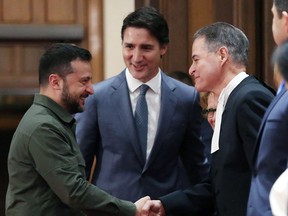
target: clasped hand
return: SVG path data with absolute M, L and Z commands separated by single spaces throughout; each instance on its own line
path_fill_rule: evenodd
M 145 196 L 147 197 L 144 197 L 135 202 L 136 208 L 136 215 L 134 216 L 166 216 L 164 208 L 160 200 L 151 200 L 149 196 Z

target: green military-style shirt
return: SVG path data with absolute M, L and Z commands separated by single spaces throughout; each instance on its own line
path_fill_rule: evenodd
M 113 197 L 86 181 L 85 172 L 85 163 L 78 146 L 75 136 L 75 119 L 64 109 L 58 104 L 51 99 L 43 95 L 36 94 L 33 103 L 20 122 L 12 140 L 8 157 L 8 161 L 9 183 L 6 198 L 6 215 L 10 216 L 52 215 L 50 216 L 65 215 L 86 215 L 80 210 L 88 210 L 98 216 L 105 215 L 134 216 L 136 211 L 135 205 L 127 201 L 123 201 Z

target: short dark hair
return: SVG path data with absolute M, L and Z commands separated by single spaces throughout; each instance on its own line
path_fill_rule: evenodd
M 225 46 L 228 50 L 234 63 L 246 66 L 247 68 L 248 62 L 248 57 L 249 41 L 245 34 L 239 29 L 232 25 L 228 23 L 222 22 L 217 22 L 206 26 L 200 29 L 194 34 L 193 38 L 194 40 L 198 38 L 203 37 L 207 46 L 207 47 L 210 52 L 214 52 L 218 50 L 221 46 Z
M 288 0 L 274 0 L 274 4 L 278 14 L 279 19 L 280 18 L 282 18 L 282 12 L 284 11 L 288 12 Z
M 121 31 L 121 38 L 123 42 L 123 39 L 125 30 L 129 27 L 144 28 L 148 30 L 158 41 L 160 45 L 164 45 L 169 43 L 169 32 L 168 25 L 166 21 L 162 15 L 154 8 L 145 6 L 146 7 L 142 7 L 127 15 L 125 19 L 124 18 L 123 23 Z
M 45 52 L 40 59 L 39 68 L 39 82 L 40 86 L 44 86 L 48 84 L 48 79 L 50 75 L 54 73 L 59 75 L 60 77 L 65 78 L 69 74 L 73 72 L 71 65 L 71 61 L 79 59 L 80 60 L 90 62 L 92 58 L 91 54 L 88 50 L 79 47 L 73 44 L 63 43 L 55 43 L 50 46 Z
M 274 64 L 278 67 L 279 71 L 287 82 L 288 80 L 288 40 L 286 40 L 286 41 L 279 45 L 279 46 L 275 51 L 273 54 L 272 60 Z

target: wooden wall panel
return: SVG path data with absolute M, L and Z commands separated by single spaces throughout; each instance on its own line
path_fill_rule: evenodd
M 254 2 L 250 0 L 234 0 L 233 10 L 233 20 L 232 24 L 241 29 L 246 35 L 249 41 L 249 62 L 247 70 L 247 73 L 256 75 L 260 78 L 262 78 L 258 72 L 258 61 L 256 53 L 257 45 L 258 47 L 256 38 L 257 36 L 257 31 L 255 31 L 257 26 L 256 22 L 257 18 L 258 15 L 259 17 L 259 9 L 257 12 L 256 7 L 255 2 Z
M 16 43 L 12 45 L 13 53 L 13 62 L 14 66 L 13 71 L 14 69 L 13 76 L 14 74 L 13 78 L 17 79 L 18 83 L 17 81 L 16 83 L 21 85 L 22 83 L 21 82 L 25 76 L 25 73 L 23 73 L 23 69 L 22 71 L 24 61 L 23 58 L 23 46 L 21 44 L 17 43 Z
M 37 24 L 41 24 L 45 22 L 45 12 L 44 14 L 46 4 L 45 3 L 46 0 L 33 0 L 32 9 L 33 12 L 32 23 Z
M 22 1 L 16 0 L 3 0 L 3 6 L 2 10 L 3 16 L 3 20 L 4 22 L 15 23 L 27 23 L 31 22 L 32 16 L 32 0 L 20 0 Z
M 189 34 L 192 35 L 196 32 L 195 31 L 204 26 L 213 22 L 214 20 L 214 3 L 213 5 L 214 0 L 208 0 L 204 1 L 200 0 L 188 0 L 189 21 Z
M 159 10 L 164 16 L 167 21 L 169 28 L 169 35 L 170 43 L 169 41 L 168 51 L 163 58 L 162 62 L 161 67 L 167 74 L 171 73 L 174 71 L 179 71 L 188 72 L 188 48 L 187 50 L 188 44 L 188 36 L 187 32 L 188 28 L 188 22 L 187 15 L 188 17 L 187 4 L 187 0 L 178 0 L 176 5 L 174 1 L 165 1 L 161 0 L 163 1 L 159 1 Z
M 243 31 L 246 35 L 249 41 L 249 62 L 248 67 L 246 73 L 258 75 L 257 72 L 257 68 L 258 62 L 256 56 L 256 46 L 257 48 L 256 40 L 256 36 L 257 32 L 255 31 L 256 27 L 256 20 L 259 15 L 260 9 L 256 10 L 256 6 L 255 1 L 247 0 L 232 0 L 234 1 L 228 0 L 218 0 L 218 4 L 215 4 L 215 21 L 224 21 L 229 23 L 237 27 Z
M 4 20 L 3 19 L 3 0 L 0 0 L 0 21 Z
M 46 0 L 46 5 L 45 9 L 46 9 L 45 13 L 47 17 L 46 19 L 47 23 L 58 23 L 56 24 L 62 23 L 66 23 L 64 24 L 70 23 L 74 23 L 76 22 L 77 12 L 77 1 L 75 0 Z
M 82 0 L 20 0 L 0 0 L 1 9 L 0 10 L 3 15 L 3 19 L 0 20 L 0 24 L 9 25 L 13 28 L 13 24 L 18 26 L 22 23 L 28 25 L 25 27 L 34 26 L 31 28 L 31 33 L 37 31 L 37 25 L 41 24 L 41 28 L 45 27 L 50 29 L 54 27 L 63 24 L 68 25 L 83 26 L 85 36 L 82 41 L 70 40 L 66 38 L 62 40 L 59 37 L 51 40 L 43 38 L 37 41 L 37 38 L 33 38 L 33 40 L 17 35 L 17 39 L 0 40 L 0 47 L 5 46 L 9 48 L 13 56 L 13 62 L 5 63 L 1 65 L 2 70 L 0 72 L 0 88 L 19 88 L 19 86 L 26 88 L 37 88 L 38 84 L 37 80 L 38 74 L 38 59 L 36 56 L 42 53 L 45 46 L 55 42 L 69 42 L 74 43 L 89 49 L 88 44 L 89 37 L 94 38 L 99 35 L 88 35 L 87 25 L 88 21 L 88 17 L 87 12 L 90 7 L 87 3 L 95 2 L 95 0 L 86 1 Z M 97 11 L 93 12 L 102 15 L 98 11 L 103 9 L 97 6 Z M 102 52 L 94 52 L 94 55 L 102 55 Z M 98 70 L 97 73 L 103 73 L 102 70 Z M 4 76 L 9 71 L 9 76 Z M 30 35 L 25 32 L 23 35 Z M 92 23 L 96 24 L 94 19 Z M 101 47 L 102 43 L 97 45 Z M 92 24 L 90 28 L 94 28 Z M 100 33 L 95 31 L 92 33 Z M 25 78 L 29 75 L 29 79 Z M 14 86 L 16 82 L 18 86 Z M 102 34 L 98 37 L 101 38 Z
M 84 30 L 84 35 L 82 38 L 73 40 L 66 37 L 62 39 L 56 36 L 49 38 L 42 37 L 38 40 L 36 37 L 30 38 L 21 37 L 21 34 L 14 38 L 12 35 L 10 39 L 6 37 L 0 38 L 0 97 L 7 93 L 16 94 L 21 94 L 25 92 L 28 94 L 33 94 L 33 91 L 38 89 L 38 71 L 39 57 L 44 51 L 44 49 L 52 43 L 59 42 L 68 42 L 77 44 L 90 50 L 93 56 L 92 65 L 94 82 L 103 80 L 103 45 L 102 41 L 103 34 L 102 27 L 102 0 L 34 0 L 0 0 L 0 28 L 7 29 L 17 27 L 17 32 L 21 32 L 20 25 L 25 23 L 25 29 L 30 29 L 31 33 L 37 32 L 37 25 L 43 29 L 53 29 L 64 24 L 68 28 L 73 30 L 73 25 L 75 31 L 70 32 L 79 33 L 78 29 Z M 29 31 L 22 34 L 29 36 Z M 14 32 L 9 30 L 11 34 Z
M 258 40 L 260 40 L 262 49 L 261 50 L 261 60 L 260 64 L 262 65 L 262 69 L 261 71 L 263 75 L 264 80 L 270 85 L 276 89 L 278 88 L 274 85 L 273 74 L 273 68 L 271 65 L 271 59 L 273 52 L 276 47 L 276 45 L 273 38 L 272 29 L 272 14 L 271 9 L 273 4 L 273 0 L 266 0 L 268 1 L 263 1 L 263 12 L 261 18 L 262 23 L 262 27 L 259 32 L 259 36 Z
M 9 75 L 13 73 L 12 67 L 13 65 L 13 57 L 11 47 L 3 45 L 1 46 L 0 44 L 0 80 L 4 80 L 4 77 Z
M 44 48 L 41 46 L 32 44 L 23 47 L 23 73 L 26 76 L 38 77 L 38 68 L 40 57 L 44 52 Z M 35 84 L 38 85 L 38 82 Z
M 0 44 L 0 80 L 0 90 L 4 88 L 9 89 L 22 89 L 24 92 L 26 88 L 38 89 L 38 72 L 39 58 L 43 53 L 45 49 L 52 42 L 36 42 L 38 43 L 28 42 L 23 43 L 21 42 L 7 42 L 4 44 Z M 28 93 L 30 91 L 27 89 Z M 0 93 L 1 96 L 1 90 Z M 21 94 L 21 92 L 18 93 Z
M 189 68 L 192 62 L 191 59 L 191 55 L 193 39 L 192 39 L 195 32 L 200 28 L 204 26 L 213 22 L 214 20 L 215 13 L 214 8 L 214 3 L 213 5 L 214 0 L 208 0 L 204 1 L 200 0 L 188 0 L 188 27 L 188 31 L 189 37 L 188 35 L 189 43 L 188 42 Z

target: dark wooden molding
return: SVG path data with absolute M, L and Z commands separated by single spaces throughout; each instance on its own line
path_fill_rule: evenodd
M 38 92 L 39 92 L 39 88 L 0 88 L 0 96 L 7 95 L 12 95 L 16 96 L 14 95 L 20 96 L 33 95 Z
M 26 111 L 31 104 L 32 104 L 34 96 L 34 94 L 39 92 L 39 88 L 0 88 L 0 110 L 2 113 L 5 112 L 15 112 L 20 113 Z
M 63 25 L 59 24 L 51 25 L 46 25 L 26 24 L 0 24 L 0 40 L 74 40 L 72 41 L 78 40 L 82 40 L 84 37 L 84 29 L 83 25 L 77 25 L 73 24 L 69 25 Z

